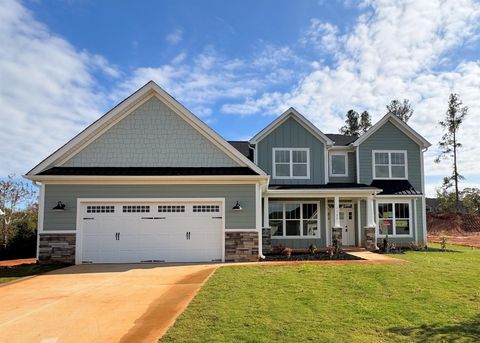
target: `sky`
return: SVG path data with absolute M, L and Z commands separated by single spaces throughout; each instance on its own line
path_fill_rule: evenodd
M 477 142 L 480 130 L 480 2 L 466 0 L 421 1 L 367 0 L 323 0 L 162 1 L 24 0 L 0 0 L 0 178 L 10 174 L 22 175 L 123 99 L 147 82 L 153 80 L 228 140 L 247 140 L 290 107 L 295 107 L 325 133 L 337 133 L 348 110 L 369 111 L 374 122 L 385 114 L 387 104 L 393 99 L 409 99 L 415 109 L 409 124 L 433 144 L 425 154 L 426 192 L 432 196 L 444 177 L 450 174 L 450 162 L 434 163 L 442 130 L 438 123 L 446 113 L 449 93 L 456 92 L 470 111 L 459 133 L 463 147 L 459 154 L 459 170 L 465 177 L 460 187 L 480 187 L 480 146 Z

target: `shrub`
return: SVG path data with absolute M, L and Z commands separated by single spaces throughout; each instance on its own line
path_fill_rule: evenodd
M 289 258 L 291 257 L 293 249 L 286 247 L 285 247 L 282 252 L 282 254 L 288 257 Z
M 447 243 L 449 238 L 445 233 L 444 231 L 440 237 L 440 241 L 441 249 L 444 251 L 448 250 L 447 249 Z
M 313 244 L 312 243 L 309 247 L 309 250 L 311 254 L 316 254 L 318 251 L 317 246 Z

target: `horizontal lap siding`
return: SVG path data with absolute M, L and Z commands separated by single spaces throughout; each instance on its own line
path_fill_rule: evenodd
M 408 179 L 415 188 L 420 191 L 422 190 L 422 177 L 421 173 L 420 146 L 391 123 L 387 121 L 387 123 L 362 143 L 359 145 L 360 183 L 369 184 L 372 182 L 372 172 L 373 168 L 372 153 L 373 150 L 407 150 L 408 166 Z
M 357 182 L 356 175 L 356 157 L 355 152 L 348 152 L 348 176 L 344 177 L 333 176 L 329 176 L 329 182 L 336 183 L 355 183 Z
M 301 125 L 294 118 L 289 118 L 266 137 L 257 144 L 257 161 L 260 168 L 264 170 L 267 174 L 271 175 L 270 184 L 323 184 L 325 181 L 324 176 L 325 168 L 324 159 L 325 145 Z M 272 157 L 273 148 L 310 148 L 310 179 L 274 179 L 272 168 Z
M 225 198 L 226 229 L 255 229 L 255 185 L 45 185 L 45 202 L 44 231 L 65 230 L 74 230 L 76 226 L 76 214 L 77 198 Z M 55 212 L 51 209 L 60 201 L 67 205 L 64 212 Z M 236 201 L 240 203 L 243 209 L 242 211 L 233 211 L 232 208 Z

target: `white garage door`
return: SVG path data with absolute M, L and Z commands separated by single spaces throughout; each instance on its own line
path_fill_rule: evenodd
M 223 225 L 221 204 L 213 202 L 143 203 L 84 203 L 81 209 L 82 228 L 81 233 L 82 238 L 81 247 L 82 254 L 81 263 L 127 263 L 150 262 L 194 262 L 217 261 L 222 260 L 222 237 Z

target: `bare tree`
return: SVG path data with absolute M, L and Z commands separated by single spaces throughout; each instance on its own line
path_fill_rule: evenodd
M 457 94 L 453 93 L 449 97 L 448 108 L 444 120 L 440 121 L 439 123 L 445 132 L 440 141 L 439 142 L 440 154 L 434 161 L 438 163 L 443 159 L 451 158 L 452 162 L 452 175 L 444 178 L 444 187 L 448 188 L 454 185 L 455 189 L 455 206 L 458 212 L 460 208 L 460 198 L 459 185 L 458 187 L 459 180 L 464 179 L 464 177 L 459 174 L 457 160 L 458 149 L 462 147 L 462 145 L 458 140 L 457 136 L 459 128 L 468 112 L 468 107 L 464 106 L 462 108 L 462 103 Z
M 36 195 L 36 192 L 32 189 L 30 185 L 24 182 L 16 180 L 14 175 L 10 175 L 5 179 L 0 181 L 0 243 L 5 249 L 14 230 L 16 221 L 21 220 L 21 216 L 18 215 L 19 211 L 19 207 L 23 206 L 25 207 L 30 206 Z
M 400 119 L 405 122 L 409 122 L 408 121 L 413 114 L 414 111 L 408 99 L 404 99 L 403 102 L 399 102 L 401 101 L 394 99 L 396 100 L 392 100 L 390 104 L 386 106 L 388 111 L 387 114 L 394 114 Z

